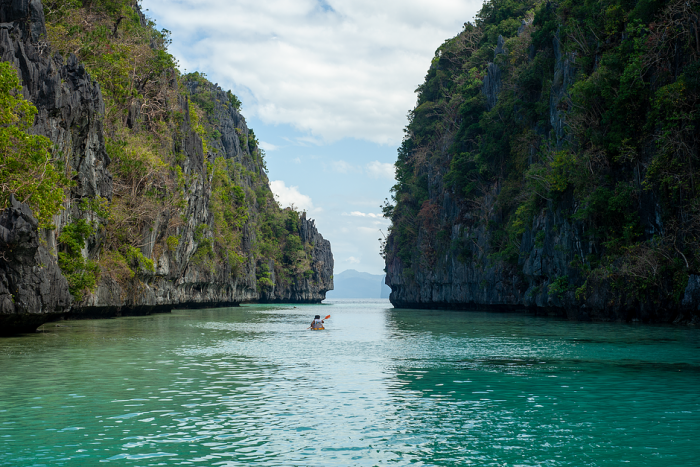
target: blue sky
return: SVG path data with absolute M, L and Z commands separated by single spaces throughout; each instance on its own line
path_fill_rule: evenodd
M 265 149 L 271 187 L 283 207 L 291 204 L 310 213 L 323 237 L 331 241 L 337 274 L 349 268 L 380 275 L 383 267 L 378 240 L 390 223 L 381 217 L 380 205 L 389 195 L 393 181 L 393 166 L 406 122 L 406 113 L 416 104 L 414 90 L 422 83 L 437 46 L 460 31 L 464 22 L 471 21 L 482 3 L 478 0 L 383 0 L 142 0 L 142 6 L 159 27 L 172 31 L 171 52 L 178 58 L 181 70 L 203 72 L 214 82 L 238 95 L 243 103 L 242 113 Z

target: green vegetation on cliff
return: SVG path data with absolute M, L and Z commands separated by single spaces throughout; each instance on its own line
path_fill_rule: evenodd
M 521 248 L 524 234 L 544 240 L 544 232 L 533 232 L 534 220 L 548 211 L 561 213 L 581 230 L 592 248 L 584 257 L 572 250 L 568 258 L 578 277 L 549 277 L 551 294 L 576 290 L 577 300 L 584 300 L 595 283 L 608 283 L 622 299 L 654 302 L 679 301 L 690 274 L 700 273 L 700 189 L 694 182 L 700 165 L 700 35 L 700 3 L 696 0 L 566 0 L 555 3 L 540 1 L 492 0 L 486 2 L 473 24 L 465 24 L 463 32 L 439 46 L 419 93 L 396 162 L 397 178 L 392 201 L 385 204 L 384 214 L 392 220 L 391 234 L 384 250 L 388 264 L 398 259 L 409 282 L 417 270 L 433 271 L 438 258 L 450 252 L 465 263 L 471 261 L 474 241 L 455 241 L 451 229 L 465 219 L 485 227 L 489 237 L 488 259 L 516 273 L 529 253 Z M 446 194 L 456 201 L 460 211 L 459 219 L 440 211 Z
M 311 254 L 313 245 L 304 244 L 299 235 L 299 213 L 280 209 L 269 189 L 263 153 L 254 134 L 238 112 L 242 102 L 230 91 L 224 92 L 199 73 L 179 74 L 176 60 L 168 51 L 169 31 L 158 31 L 153 22 L 144 17 L 134 0 L 48 0 L 43 3 L 49 47 L 66 59 L 73 53 L 92 78 L 99 83 L 106 110 L 101 123 L 111 176 L 111 198 L 83 197 L 66 189 L 73 185 L 61 173 L 77 181 L 78 174 L 60 165 L 48 138 L 27 135 L 37 110 L 20 96 L 15 70 L 8 64 L 0 62 L 0 149 L 2 153 L 0 202 L 6 207 L 11 193 L 29 203 L 45 228 L 64 205 L 68 222 L 58 227 L 58 263 L 69 282 L 72 295 L 79 300 L 96 289 L 100 279 L 111 278 L 126 294 L 137 290 L 146 278 L 156 273 L 159 259 L 167 255 L 184 269 L 189 262 L 211 277 L 207 281 L 222 281 L 244 275 L 260 278 L 257 285 L 269 290 L 272 265 L 278 286 L 313 276 Z M 222 121 L 234 122 L 236 128 L 222 128 Z
M 14 194 L 19 201 L 27 203 L 32 209 L 43 228 L 50 228 L 53 216 L 58 213 L 65 195 L 64 189 L 70 184 L 61 171 L 61 164 L 51 153 L 51 142 L 47 137 L 27 134 L 37 112 L 36 107 L 22 97 L 20 81 L 15 70 L 7 63 L 0 62 L 0 210 L 8 207 L 11 194 Z

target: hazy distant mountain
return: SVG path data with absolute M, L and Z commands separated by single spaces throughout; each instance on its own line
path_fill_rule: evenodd
M 334 290 L 328 291 L 325 297 L 330 299 L 341 298 L 389 298 L 390 288 L 384 284 L 384 275 L 375 275 L 350 269 L 333 276 L 334 286 Z

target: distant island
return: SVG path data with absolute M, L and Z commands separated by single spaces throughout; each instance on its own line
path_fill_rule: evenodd
M 364 272 L 360 272 L 353 269 L 349 269 L 334 276 L 334 290 L 326 292 L 326 298 L 330 299 L 349 298 L 388 298 L 391 290 L 384 282 L 386 275 L 377 275 Z

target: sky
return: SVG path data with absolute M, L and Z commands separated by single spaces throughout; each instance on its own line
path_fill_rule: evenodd
M 379 239 L 385 235 L 390 222 L 382 217 L 380 207 L 394 183 L 394 164 L 409 112 L 416 104 L 415 90 L 423 81 L 437 47 L 460 32 L 465 22 L 472 21 L 483 0 L 142 0 L 142 6 L 147 16 L 172 33 L 171 53 L 179 60 L 180 71 L 205 73 L 210 80 L 235 93 L 242 102 L 242 112 L 265 152 L 271 187 L 282 207 L 293 205 L 315 220 L 319 232 L 331 242 L 336 274 L 349 268 L 380 275 L 385 267 L 379 253 Z

